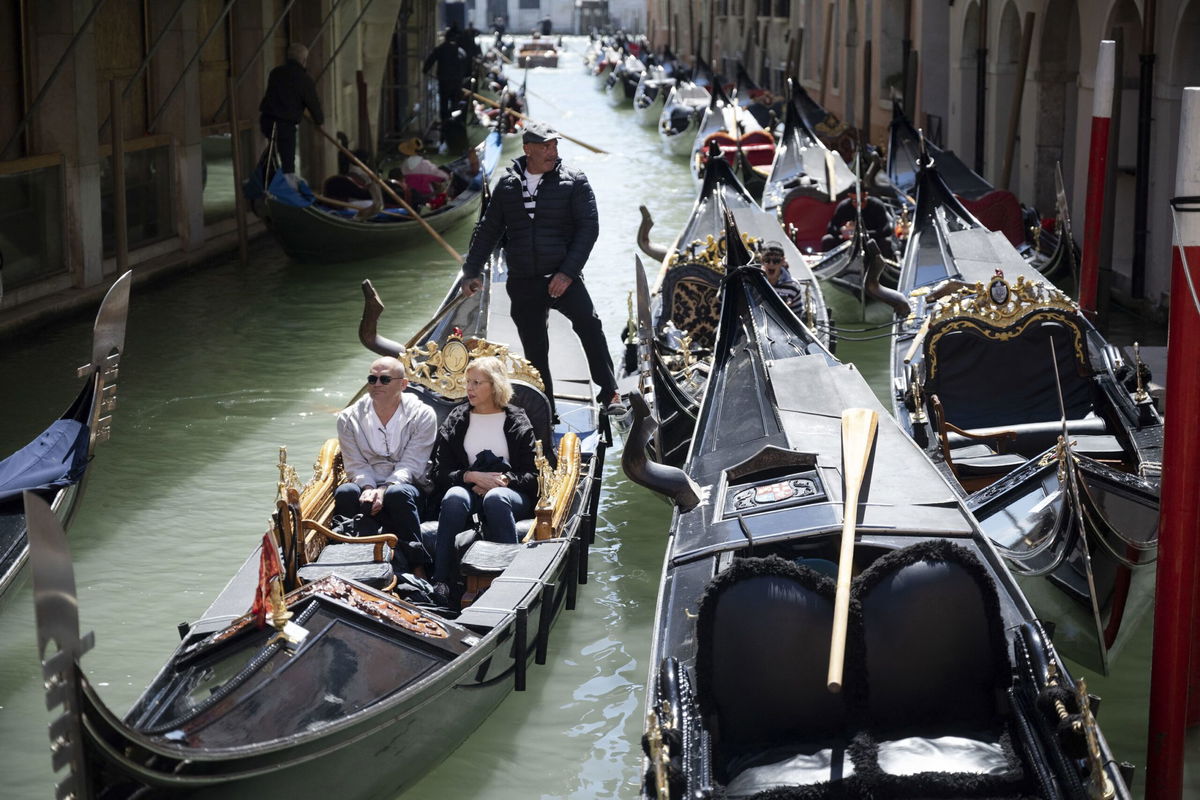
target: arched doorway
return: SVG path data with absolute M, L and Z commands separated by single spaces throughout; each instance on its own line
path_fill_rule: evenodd
M 1055 165 L 1061 163 L 1065 182 L 1069 195 L 1074 184 L 1078 101 L 1078 77 L 1080 54 L 1080 22 L 1075 0 L 1050 0 L 1041 19 L 1042 30 L 1039 43 L 1037 120 L 1035 137 L 1034 202 L 1039 212 L 1049 217 L 1056 204 Z M 1070 198 L 1073 205 L 1078 205 L 1074 198 Z

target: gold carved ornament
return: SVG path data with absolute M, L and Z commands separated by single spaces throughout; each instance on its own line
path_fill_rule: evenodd
M 544 391 L 544 384 L 537 368 L 525 359 L 510 352 L 508 345 L 474 338 L 465 341 L 457 335 L 451 335 L 443 345 L 433 341 L 427 342 L 424 347 L 407 350 L 398 357 L 404 365 L 409 382 L 427 388 L 449 399 L 460 399 L 466 397 L 466 371 L 471 361 L 478 358 L 493 356 L 501 361 L 509 377 L 526 382 Z
M 720 275 L 726 274 L 725 260 L 727 249 L 724 235 L 716 237 L 709 233 L 703 240 L 697 239 L 681 248 L 677 249 L 668 255 L 664 264 L 666 271 L 675 267 L 694 266 L 705 267 Z M 749 252 L 757 252 L 761 240 L 743 231 L 740 236 Z
M 537 442 L 535 463 L 538 470 L 538 498 L 535 510 L 535 523 L 523 541 L 552 539 L 561 535 L 563 525 L 572 506 L 572 500 L 578 483 L 581 464 L 581 446 L 577 435 L 569 431 L 559 442 L 557 467 L 552 470 L 542 452 L 541 441 Z
M 1077 363 L 1086 364 L 1084 333 L 1078 322 L 1080 312 L 1077 305 L 1063 292 L 1041 281 L 1026 281 L 1024 276 L 1019 276 L 1014 284 L 1009 284 L 998 269 L 997 274 L 985 285 L 981 282 L 960 289 L 940 299 L 930 310 L 928 318 L 930 332 L 925 343 L 927 377 L 932 378 L 938 369 L 937 343 L 943 336 L 956 331 L 969 330 L 994 341 L 1002 342 L 1020 337 L 1029 327 L 1042 322 L 1053 321 L 1066 323 L 1072 335 L 1073 347 Z

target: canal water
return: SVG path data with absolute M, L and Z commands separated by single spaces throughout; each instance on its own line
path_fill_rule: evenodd
M 86 496 L 70 531 L 83 630 L 96 632 L 96 648 L 83 659 L 89 676 L 111 708 L 125 712 L 177 643 L 176 625 L 198 617 L 264 533 L 275 495 L 277 448 L 285 444 L 303 478 L 322 442 L 335 434 L 334 415 L 357 391 L 371 357 L 356 340 L 363 278 L 371 278 L 387 306 L 380 330 L 401 341 L 421 326 L 435 308 L 457 271 L 443 250 L 425 242 L 385 260 L 314 265 L 291 263 L 272 240 L 254 244 L 249 267 L 230 263 L 134 288 L 112 440 L 99 448 Z M 667 505 L 623 477 L 619 447 L 610 451 L 590 575 L 575 611 L 563 615 L 552 635 L 547 665 L 532 668 L 526 693 L 513 693 L 466 743 L 405 794 L 404 798 L 601 798 L 634 796 L 639 782 L 643 689 L 669 512 Z M 616 355 L 631 290 L 639 203 L 647 205 L 657 221 L 652 238 L 667 243 L 685 220 L 696 193 L 685 160 L 662 155 L 655 130 L 638 126 L 630 108 L 613 109 L 578 67 L 583 40 L 574 40 L 558 69 L 535 68 L 528 75 L 531 112 L 566 133 L 608 151 L 601 155 L 564 141 L 559 150 L 567 162 L 586 171 L 597 193 L 602 233 L 584 273 Z M 28 574 L 0 604 L 0 797 L 51 797 L 53 781 Z M 0 454 L 22 445 L 64 407 L 77 389 L 73 369 L 88 359 L 90 321 L 81 318 L 0 343 L 0 372 L 4 377 Z M 1119 758 L 1144 767 L 1150 635 L 1149 623 L 1109 678 L 1088 675 L 1090 688 L 1105 698 L 1099 718 Z M 839 356 L 858 365 L 889 408 L 886 339 L 839 345 Z M 887 321 L 883 308 L 863 310 L 847 295 L 829 286 L 825 292 L 841 326 L 861 327 Z M 467 248 L 469 225 L 447 236 L 460 251 Z

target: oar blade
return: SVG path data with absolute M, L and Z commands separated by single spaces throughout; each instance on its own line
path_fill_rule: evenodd
M 878 413 L 871 409 L 856 408 L 843 410 L 842 424 L 843 474 L 848 488 L 853 477 L 856 483 L 860 483 L 865 472 L 876 436 L 878 425 Z

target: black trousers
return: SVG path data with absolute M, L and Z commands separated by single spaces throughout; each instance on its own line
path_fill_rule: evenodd
M 267 147 L 269 151 L 272 134 L 275 139 L 275 148 L 279 155 L 282 173 L 295 173 L 295 159 L 297 136 L 297 124 L 276 119 L 265 114 L 260 116 L 260 130 L 269 142 Z M 264 161 L 266 152 L 264 151 Z
M 453 111 L 457 109 L 463 100 L 462 93 L 462 81 L 439 82 L 439 107 L 440 119 L 444 121 L 450 119 Z
M 567 317 L 580 341 L 588 363 L 591 380 L 599 389 L 598 401 L 605 404 L 617 389 L 613 365 L 601 323 L 582 278 L 576 278 L 562 296 L 556 299 L 550 297 L 548 291 L 549 277 L 529 278 L 508 277 L 507 290 L 511 303 L 511 316 L 520 337 L 524 357 L 538 369 L 542 376 L 547 397 L 554 404 L 553 386 L 548 361 L 549 348 L 548 325 L 549 312 L 552 307 Z

